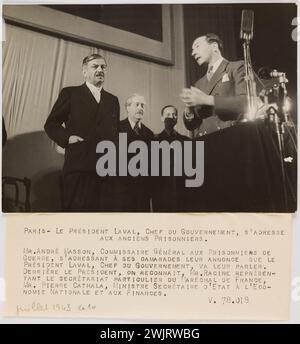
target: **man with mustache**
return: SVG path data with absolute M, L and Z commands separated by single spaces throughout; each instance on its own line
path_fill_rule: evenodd
M 154 212 L 174 212 L 183 210 L 184 196 L 184 177 L 174 177 L 174 159 L 171 147 L 170 156 L 170 169 L 171 175 L 167 177 L 154 177 L 154 188 L 152 202 Z M 161 119 L 164 124 L 164 130 L 155 136 L 155 140 L 162 141 L 166 141 L 172 145 L 172 141 L 179 141 L 182 145 L 182 151 L 184 141 L 191 141 L 187 136 L 182 135 L 175 130 L 178 118 L 178 111 L 176 107 L 172 105 L 165 105 L 161 111 Z
M 230 62 L 222 57 L 223 44 L 220 38 L 216 34 L 209 33 L 196 39 L 193 43 L 192 48 L 192 55 L 199 66 L 207 64 L 207 73 L 197 81 L 195 87 L 185 88 L 181 94 L 181 98 L 187 109 L 184 115 L 184 121 L 188 130 L 198 130 L 197 135 L 200 136 L 231 126 L 235 120 L 239 120 L 246 111 L 247 100 L 246 95 L 245 70 L 243 61 L 238 61 Z
M 107 62 L 100 54 L 92 54 L 83 58 L 82 71 L 85 83 L 79 86 L 63 88 L 56 101 L 45 124 L 44 128 L 47 134 L 56 144 L 65 149 L 65 159 L 63 169 L 63 210 L 70 212 L 86 212 L 109 211 L 113 210 L 114 180 L 99 177 L 96 172 L 96 144 L 102 140 L 109 140 L 118 143 L 118 127 L 120 111 L 118 98 L 102 88 L 107 72 Z
M 150 152 L 150 145 L 154 136 L 152 131 L 142 123 L 145 112 L 145 108 L 146 104 L 145 99 L 142 95 L 136 93 L 129 96 L 125 103 L 125 107 L 127 115 L 127 118 L 121 121 L 119 125 L 119 129 L 121 133 L 127 133 L 128 144 L 137 140 L 145 142 L 148 146 L 148 152 Z M 139 176 L 135 177 L 129 176 L 127 177 L 120 177 L 123 188 L 123 192 L 119 194 L 119 198 L 121 205 L 120 211 L 135 212 L 150 212 L 151 177 Z M 133 154 L 128 154 L 128 161 L 135 155 Z M 149 160 L 148 166 L 150 166 L 150 162 Z

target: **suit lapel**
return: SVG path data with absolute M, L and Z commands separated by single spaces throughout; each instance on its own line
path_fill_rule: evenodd
M 97 123 L 100 123 L 103 119 L 103 117 L 108 115 L 108 117 L 111 113 L 109 110 L 110 105 L 111 107 L 111 102 L 109 101 L 109 97 L 107 92 L 103 89 L 102 88 L 100 102 L 101 103 L 97 104 Z
M 143 123 L 141 123 L 141 134 L 142 138 L 147 139 L 147 138 L 146 135 L 147 137 L 147 132 L 145 127 Z
M 206 75 L 205 75 L 197 82 L 196 86 L 202 91 L 207 94 L 209 94 L 210 84 L 210 83 L 207 79 Z
M 134 130 L 133 130 L 129 121 L 128 116 L 125 121 L 126 127 L 126 132 L 129 133 L 133 134 L 134 132 Z
M 124 127 L 126 134 L 127 132 L 128 141 L 130 142 L 137 139 L 137 137 L 138 137 L 136 133 L 132 128 L 128 118 L 128 116 L 125 120 L 125 129 Z
M 83 98 L 82 98 L 86 104 L 87 108 L 87 112 L 90 112 L 95 113 L 95 112 L 97 108 L 98 104 L 93 95 L 85 83 L 81 86 L 81 87 L 83 95 Z
M 97 121 L 98 123 L 102 121 L 103 117 L 110 114 L 109 108 L 111 105 L 110 98 L 107 92 L 103 89 L 102 88 L 101 93 L 100 104 L 99 102 L 98 104 L 93 95 L 89 89 L 86 85 L 87 84 L 83 84 L 82 87 L 82 92 L 84 96 L 83 98 L 85 103 L 86 103 L 86 107 L 87 113 L 91 113 Z
M 229 62 L 226 60 L 224 58 L 220 65 L 216 71 L 213 75 L 210 81 L 208 81 L 205 75 L 204 77 L 207 81 L 207 87 L 205 91 L 207 91 L 204 93 L 211 94 L 217 84 L 221 79 L 223 77 L 223 73 L 226 69 L 227 66 Z

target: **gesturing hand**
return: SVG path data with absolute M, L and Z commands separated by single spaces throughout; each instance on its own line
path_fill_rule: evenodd
M 183 101 L 185 105 L 189 107 L 199 105 L 209 105 L 213 106 L 214 104 L 214 97 L 206 94 L 199 89 L 195 87 L 192 86 L 191 88 L 187 88 L 183 89 L 181 94 L 180 95 L 181 100 Z

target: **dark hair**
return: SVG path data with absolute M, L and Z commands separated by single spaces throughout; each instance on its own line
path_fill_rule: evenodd
M 212 33 L 207 33 L 205 36 L 207 43 L 211 44 L 212 43 L 217 43 L 218 45 L 218 47 L 221 53 L 223 54 L 223 43 L 221 39 L 216 34 Z
M 104 57 L 99 54 L 95 53 L 90 55 L 89 55 L 84 58 L 82 64 L 82 66 L 87 64 L 89 62 L 95 59 L 99 59 L 100 58 L 105 60 Z
M 169 107 L 171 107 L 175 109 L 176 111 L 176 115 L 178 115 L 178 111 L 176 107 L 172 105 L 168 105 L 164 106 L 161 110 L 161 117 L 163 114 L 165 109 Z

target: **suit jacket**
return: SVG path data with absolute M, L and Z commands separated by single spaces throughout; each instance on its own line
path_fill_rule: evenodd
M 165 129 L 162 132 L 156 135 L 154 140 L 161 141 L 166 141 L 170 143 L 174 141 L 178 141 L 182 143 L 182 161 L 184 161 L 184 141 L 191 141 L 191 138 L 190 138 L 186 136 L 182 135 L 175 130 L 173 132 L 170 136 Z M 171 159 L 170 163 L 171 163 L 170 169 L 171 175 L 170 177 L 164 177 L 160 176 L 160 177 L 155 179 L 163 179 L 168 183 L 174 183 L 174 179 L 178 181 L 183 178 L 179 177 L 175 177 L 173 176 L 174 168 L 174 161 L 173 154 L 171 154 Z M 162 162 L 160 159 L 160 166 L 162 166 Z M 159 158 L 162 159 L 162 157 Z
M 184 122 L 188 130 L 193 130 L 197 129 L 200 136 L 212 132 L 231 126 L 237 120 L 246 112 L 247 100 L 247 96 L 245 78 L 244 62 L 240 61 L 230 62 L 224 59 L 209 81 L 208 80 L 206 74 L 194 85 L 208 95 L 213 95 L 215 100 L 215 106 L 197 106 L 190 109 L 195 113 L 195 118 L 189 121 L 184 117 Z
M 46 122 L 44 128 L 48 136 L 57 144 L 65 149 L 65 159 L 63 171 L 65 174 L 73 172 L 90 171 L 95 172 L 97 159 L 96 152 L 96 146 L 99 141 L 104 140 L 108 140 L 118 143 L 118 126 L 120 114 L 120 108 L 118 98 L 102 89 L 101 94 L 101 99 L 99 105 L 85 83 L 80 86 L 62 88 L 57 100 L 54 105 Z M 68 140 L 71 135 L 76 135 L 82 137 L 84 141 L 68 145 Z
M 155 136 L 154 140 L 160 141 L 166 141 L 170 143 L 174 141 L 178 141 L 182 143 L 182 161 L 184 161 L 184 147 L 183 145 L 184 141 L 190 141 L 192 140 L 188 137 L 180 134 L 175 130 L 173 132 L 170 136 L 165 129 L 162 132 L 156 135 Z M 173 176 L 174 170 L 174 161 L 173 152 L 170 156 L 171 160 L 170 161 L 171 166 L 170 167 L 171 176 L 170 177 L 164 176 L 165 177 L 161 176 L 158 178 L 157 177 L 154 179 L 160 180 L 159 182 L 161 184 L 161 179 L 168 184 L 169 183 L 174 183 L 176 179 L 178 181 L 183 178 Z M 162 156 L 160 156 L 160 168 L 162 168 Z
M 165 176 L 153 177 L 152 183 L 153 187 L 152 198 L 152 206 L 154 212 L 172 212 L 181 211 L 182 207 L 183 196 L 184 188 L 184 184 L 185 176 L 174 176 L 174 157 L 172 151 L 170 151 L 170 176 Z M 182 145 L 182 161 L 184 161 L 184 156 L 183 141 L 192 141 L 189 137 L 179 134 L 175 129 L 170 136 L 165 129 L 163 131 L 155 136 L 155 140 L 160 141 L 166 141 L 170 143 L 174 141 L 179 141 Z M 160 156 L 160 172 L 162 168 L 162 156 Z
M 141 134 L 139 135 L 133 130 L 129 121 L 128 118 L 127 118 L 119 122 L 119 132 L 127 133 L 128 144 L 129 143 L 136 140 L 140 140 L 146 142 L 146 143 L 150 143 L 154 136 L 153 132 L 147 127 L 142 123 L 141 124 Z
M 148 152 L 149 162 L 148 166 L 150 170 L 150 146 L 151 142 L 154 137 L 154 135 L 152 131 L 142 123 L 141 124 L 141 131 L 139 136 L 134 130 L 133 130 L 129 121 L 128 118 L 127 118 L 119 122 L 119 132 L 122 133 L 127 133 L 127 137 L 128 145 L 132 142 L 136 140 L 138 140 L 142 141 L 146 143 L 148 147 Z M 135 184 L 144 181 L 147 183 L 149 182 L 149 177 L 134 177 L 128 176 L 127 178 L 121 177 L 121 181 L 126 179 L 126 183 L 131 184 Z M 128 153 L 128 162 L 135 154 L 131 153 Z
M 120 184 L 119 188 L 120 192 L 119 198 L 121 205 L 121 211 L 140 212 L 146 212 L 150 211 L 150 200 L 152 185 L 151 177 L 149 176 L 146 177 L 142 176 L 133 177 L 129 175 L 126 177 L 119 177 Z M 119 123 L 119 131 L 122 133 L 127 133 L 127 137 L 128 145 L 132 142 L 136 140 L 142 141 L 146 143 L 148 147 L 148 175 L 150 170 L 150 145 L 152 140 L 154 136 L 152 131 L 143 124 L 141 124 L 141 131 L 139 135 L 133 130 L 127 117 Z M 129 153 L 127 158 L 129 163 L 130 160 L 135 154 Z
M 186 136 L 182 135 L 175 130 L 174 131 L 170 136 L 165 129 L 162 132 L 156 135 L 155 134 L 155 139 L 159 141 L 163 141 L 164 140 L 170 142 L 177 140 L 181 142 L 185 141 L 189 141 L 191 139 Z

